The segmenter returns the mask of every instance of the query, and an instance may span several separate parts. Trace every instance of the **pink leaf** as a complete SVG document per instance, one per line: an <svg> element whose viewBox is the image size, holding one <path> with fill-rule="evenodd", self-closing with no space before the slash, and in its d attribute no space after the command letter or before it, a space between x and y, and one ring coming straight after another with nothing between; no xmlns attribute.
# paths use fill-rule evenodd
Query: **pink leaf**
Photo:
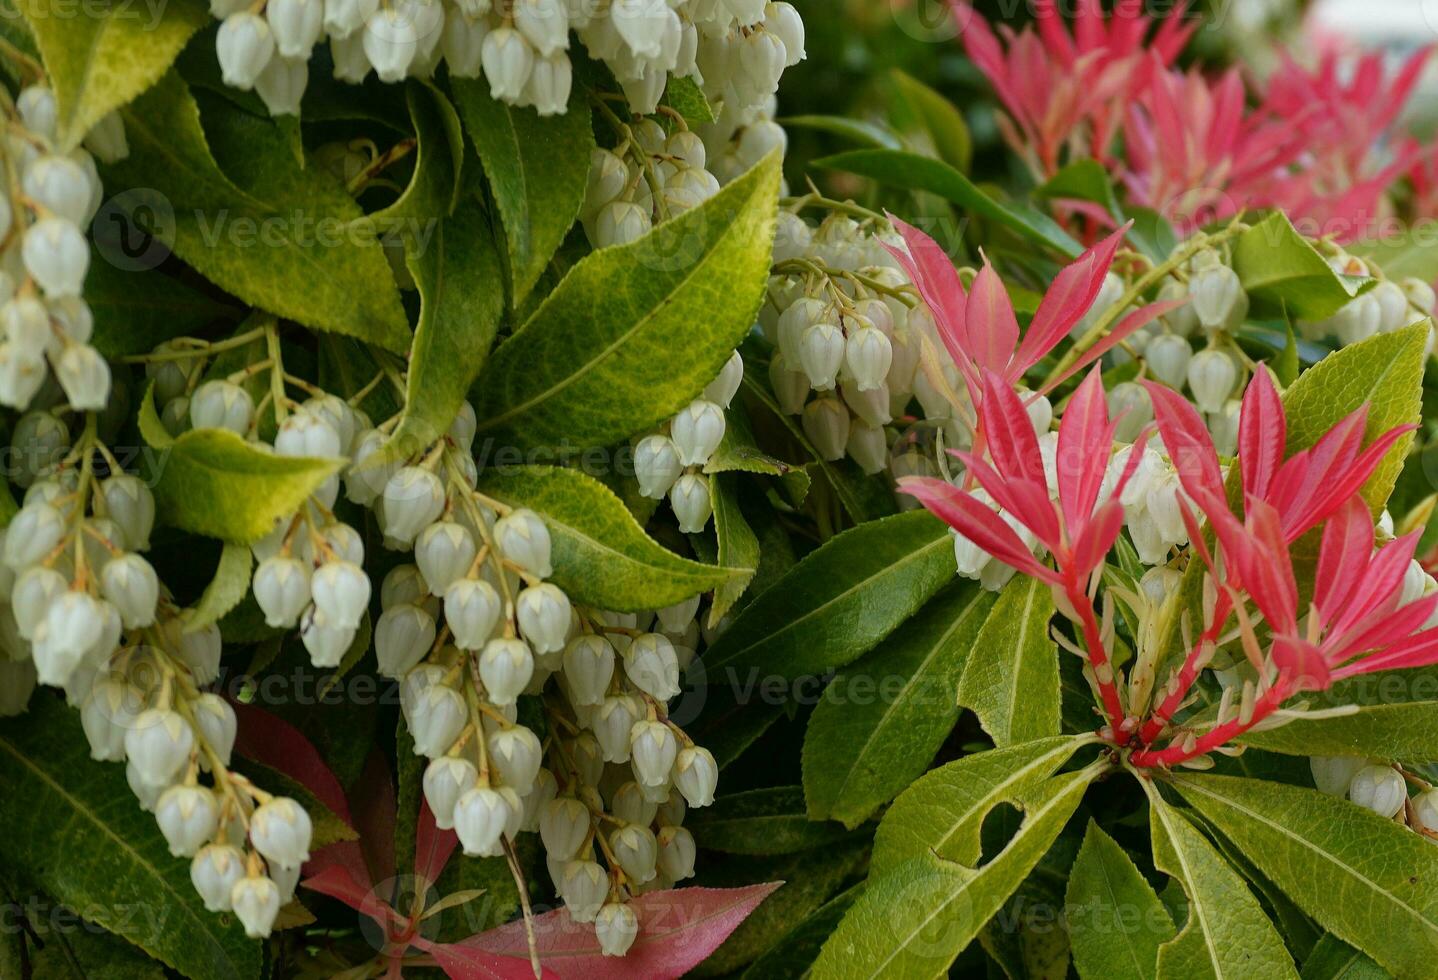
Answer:
<svg viewBox="0 0 1438 980"><path fill-rule="evenodd" d="M347 800L339 780L324 761L315 747L297 728L281 718L257 706L232 701L238 725L235 749L239 754L280 772L306 787L322 803L347 824L351 824L351 816Z"/></svg>
<svg viewBox="0 0 1438 980"><path fill-rule="evenodd" d="M404 920L386 903L377 896L371 886L359 882L347 868L340 866L331 866L303 880L302 887L336 899L374 920L387 934L392 925L402 925Z"/></svg>
<svg viewBox="0 0 1438 980"><path fill-rule="evenodd" d="M414 938L413 945L428 952L435 960L450 980L531 980L535 978L526 947L521 957L497 953L474 944L478 936L458 943L440 944L418 937ZM555 978L561 975L542 965L542 978ZM521 920L518 925L523 929Z"/></svg>
<svg viewBox="0 0 1438 980"><path fill-rule="evenodd" d="M644 894L630 902L639 920L639 936L624 958L602 956L592 924L575 923L564 908L539 916L534 923L539 955L546 972L564 980L668 980L684 975L711 954L765 898L781 885L782 881L731 889L693 887ZM449 947L482 949L514 962L528 963L528 950L524 922L518 920ZM451 974L451 978L488 976L480 973Z"/></svg>
<svg viewBox="0 0 1438 980"><path fill-rule="evenodd" d="M431 884L437 881L458 843L456 833L452 830L441 830L437 827L427 800L422 799L416 827L415 852L415 875Z"/></svg>
<svg viewBox="0 0 1438 980"><path fill-rule="evenodd" d="M1238 440L1239 456L1245 491L1265 498L1271 481L1283 461L1286 442L1286 418L1277 392L1267 369L1259 366L1245 393L1241 409Z"/></svg>

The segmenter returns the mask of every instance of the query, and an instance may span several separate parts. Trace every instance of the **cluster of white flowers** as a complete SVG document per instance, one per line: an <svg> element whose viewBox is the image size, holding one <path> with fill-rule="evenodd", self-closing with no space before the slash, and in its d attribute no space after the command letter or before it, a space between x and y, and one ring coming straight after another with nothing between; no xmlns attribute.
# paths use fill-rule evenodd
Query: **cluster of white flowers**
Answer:
<svg viewBox="0 0 1438 980"><path fill-rule="evenodd" d="M1310 757L1310 765L1315 786L1322 792L1347 799L1386 818L1399 819L1431 839L1438 840L1438 790L1427 788L1410 798L1405 776L1399 769L1382 761L1353 756Z"/></svg>
<svg viewBox="0 0 1438 980"><path fill-rule="evenodd" d="M39 82L22 89L13 104L4 105L7 127L0 169L0 367L0 404L19 409L66 400L76 409L104 409L111 383L109 366L90 343L94 317L82 294L91 258L85 233L103 199L94 157L113 162L128 153L123 124L117 114L107 115L88 136L84 146L62 154L56 146L57 108L53 91ZM52 373L59 386L46 385Z"/></svg>
<svg viewBox="0 0 1438 980"><path fill-rule="evenodd" d="M760 318L761 327L776 349L768 370L775 396L784 412L800 416L803 430L822 458L834 461L850 455L869 474L881 472L889 465L890 441L885 426L906 414L911 400L917 396L931 418L949 418L954 410L946 398L933 390L919 367L924 335L937 338L930 313L923 306L910 307L901 293L908 282L879 241L875 231L843 213L831 213L815 229L794 213L782 210L776 238L774 271Z"/></svg>
<svg viewBox="0 0 1438 980"><path fill-rule="evenodd" d="M193 858L192 881L209 910L235 912L252 936L266 935L293 890L309 846L310 819L293 800L273 798L227 769L237 730L234 711L221 696L201 690L218 678L222 638L218 626L193 624L177 608L140 551L147 549L155 517L154 497L142 480L124 473L88 427L71 450L70 434L55 416L32 411L17 424L15 453L40 464L23 468L14 478L27 487L23 505L3 532L0 619L2 713L22 712L36 682L63 688L70 705L78 707L93 759L126 763L128 783L144 809L153 812L173 855ZM212 774L209 786L199 782L201 771Z"/></svg>
<svg viewBox="0 0 1438 980"><path fill-rule="evenodd" d="M1297 326L1302 335L1313 341L1335 336L1342 345L1355 343L1378 334L1398 330L1432 314L1435 303L1435 293L1431 285L1418 278L1408 278L1398 282L1383 278L1371 289L1349 302L1331 317L1321 321L1298 321ZM1340 251L1327 260L1337 274L1353 277L1367 277L1373 274L1368 264L1361 259ZM1433 347L1433 339L1430 333L1429 352Z"/></svg>
<svg viewBox="0 0 1438 980"><path fill-rule="evenodd" d="M683 532L696 533L703 530L713 512L711 491L704 468L722 441L726 430L725 413L742 383L744 366L741 355L736 350L719 374L692 403L681 411L661 430L639 439L634 450L634 467L641 495L659 501L667 496Z"/></svg>
<svg viewBox="0 0 1438 980"><path fill-rule="evenodd" d="M623 125L622 141L613 149L597 148L592 152L584 202L579 216L590 242L597 247L627 244L647 234L655 224L701 205L720 190L719 180L706 169L707 148L699 135L682 127L669 134L654 119L644 119L631 126Z"/></svg>
<svg viewBox="0 0 1438 980"><path fill-rule="evenodd" d="M565 112L572 87L571 28L590 56L604 62L621 85L634 113L653 113L672 76L694 79L712 100L744 109L761 103L775 92L783 70L803 58L803 23L790 4L750 0L402 0L263 0L258 4L229 0L210 0L211 13L223 21L215 42L225 84L258 93L273 115L299 114L313 50L327 39L336 79L357 85L373 70L380 80L391 84L409 77L430 77L443 61L452 77L487 78L493 98L547 115Z"/></svg>

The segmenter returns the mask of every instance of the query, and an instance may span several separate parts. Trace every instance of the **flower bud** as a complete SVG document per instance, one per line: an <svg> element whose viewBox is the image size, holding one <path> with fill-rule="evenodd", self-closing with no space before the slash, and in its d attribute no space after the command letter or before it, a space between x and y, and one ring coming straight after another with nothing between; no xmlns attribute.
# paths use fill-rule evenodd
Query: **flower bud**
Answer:
<svg viewBox="0 0 1438 980"><path fill-rule="evenodd" d="M204 383L197 388L190 402L190 413L191 423L194 428L217 428L226 429L242 436L247 433L254 416L254 403L248 392L238 385L223 380L212 380Z"/></svg>
<svg viewBox="0 0 1438 980"><path fill-rule="evenodd" d="M887 436L883 427L856 420L851 426L848 439L845 446L845 451L859 466L865 474L874 475L884 471L889 464L889 449Z"/></svg>
<svg viewBox="0 0 1438 980"><path fill-rule="evenodd" d="M553 800L545 806L540 815L539 829L547 854L553 859L566 861L574 858L580 851L587 838L590 828L590 813L587 807L577 799L566 797Z"/></svg>
<svg viewBox="0 0 1438 980"><path fill-rule="evenodd" d="M634 824L629 824L612 834L609 839L611 849L627 877L640 885L655 877L658 854L658 847L653 833L646 827Z"/></svg>
<svg viewBox="0 0 1438 980"><path fill-rule="evenodd" d="M432 758L444 755L458 738L468 718L464 700L457 691L444 685L432 684L415 697L408 719L416 754Z"/></svg>
<svg viewBox="0 0 1438 980"><path fill-rule="evenodd" d="M1315 756L1310 758L1310 766L1315 786L1319 791L1332 796L1342 796L1346 794L1355 774L1366 765L1366 761L1359 757L1339 756L1333 757Z"/></svg>
<svg viewBox="0 0 1438 980"><path fill-rule="evenodd" d="M462 796L477 785L479 775L474 765L465 759L449 756L442 756L431 761L426 768L423 777L423 791L438 828L442 830L453 829L456 805Z"/></svg>
<svg viewBox="0 0 1438 980"><path fill-rule="evenodd" d="M714 403L700 399L693 402L674 417L671 428L671 436L678 451L680 462L686 466L706 464L724 436L726 424L723 410Z"/></svg>
<svg viewBox="0 0 1438 980"><path fill-rule="evenodd" d="M159 583L153 567L140 555L132 553L112 560L106 564L101 574L104 596L116 608L125 627L131 629L147 626L154 622L159 593Z"/></svg>
<svg viewBox="0 0 1438 980"><path fill-rule="evenodd" d="M88 213L91 190L87 175L80 165L67 157L48 154L37 159L25 168L22 184L25 194L50 211L78 226L82 226Z"/></svg>
<svg viewBox="0 0 1438 980"><path fill-rule="evenodd" d="M444 509L445 497L443 485L435 474L421 467L407 466L397 471L386 483L383 492L383 530L386 535L406 544L414 541L417 535L436 520Z"/></svg>
<svg viewBox="0 0 1438 980"><path fill-rule="evenodd" d="M218 821L218 808L213 791L196 785L175 785L165 790L156 803L155 816L172 855L178 857L193 856L214 834Z"/></svg>
<svg viewBox="0 0 1438 980"><path fill-rule="evenodd" d="M508 27L500 27L490 32L484 40L482 56L484 74L490 80L491 96L498 101L514 103L520 99L533 66L534 52L529 43L519 31Z"/></svg>
<svg viewBox="0 0 1438 980"><path fill-rule="evenodd" d="M46 502L28 503L17 512L6 529L4 544L4 562L12 571L21 572L48 556L59 546L66 530L66 522L59 510Z"/></svg>
<svg viewBox="0 0 1438 980"><path fill-rule="evenodd" d="M834 387L838 371L844 360L846 345L844 335L838 327L830 323L817 323L806 328L800 336L799 351L799 361L812 387L818 390L827 390Z"/></svg>
<svg viewBox="0 0 1438 980"><path fill-rule="evenodd" d="M1389 765L1365 765L1355 773L1348 787L1349 800L1386 818L1396 815L1408 798L1403 776Z"/></svg>
<svg viewBox="0 0 1438 980"><path fill-rule="evenodd" d="M479 659L479 673L489 700L499 706L513 704L528 685L535 669L534 659L528 646L521 640L509 638L499 638L488 641Z"/></svg>
<svg viewBox="0 0 1438 980"><path fill-rule="evenodd" d="M429 652L435 641L437 630L434 618L418 605L406 603L395 605L384 611L376 623L374 630L374 642L380 672L383 676L400 679Z"/></svg>
<svg viewBox="0 0 1438 980"><path fill-rule="evenodd" d="M1165 333L1152 340L1144 351L1144 358L1155 376L1165 384L1177 390L1181 389L1187 377L1187 372L1193 353L1188 341L1184 337L1171 333Z"/></svg>
<svg viewBox="0 0 1438 980"><path fill-rule="evenodd" d="M275 53L275 40L270 26L261 16L248 12L238 12L225 17L216 36L216 50L224 81L227 86L248 91Z"/></svg>
<svg viewBox="0 0 1438 980"><path fill-rule="evenodd" d="M324 0L268 0L264 9L279 56L291 59L307 59L322 34L324 21Z"/></svg>
<svg viewBox="0 0 1438 980"><path fill-rule="evenodd" d="M16 107L26 128L38 135L52 140L56 133L58 118L58 107L53 91L45 84L32 84L24 88L15 100Z"/></svg>
<svg viewBox="0 0 1438 980"><path fill-rule="evenodd" d="M1409 303L1420 313L1427 315L1431 315L1438 304L1438 295L1431 284L1419 278L1410 277L1403 280L1400 285Z"/></svg>
<svg viewBox="0 0 1438 980"><path fill-rule="evenodd" d="M400 702L403 717L408 724L420 706L424 695L432 687L442 683L445 673L445 668L433 663L420 665L410 670L405 676L400 686Z"/></svg>
<svg viewBox="0 0 1438 980"><path fill-rule="evenodd" d="M230 902L232 908L244 927L247 936L252 939L269 937L282 902L278 887L270 878L262 876L247 876L238 880L232 888Z"/></svg>
<svg viewBox="0 0 1438 980"><path fill-rule="evenodd" d="M645 437L635 447L634 461L635 475L639 483L641 495L647 498L657 500L661 499L668 493L683 470L678 448L668 436L655 434Z"/></svg>
<svg viewBox="0 0 1438 980"><path fill-rule="evenodd" d="M521 795L527 794L533 785L542 761L542 747L536 735L526 727L515 725L490 734L487 741L491 765L498 771L504 784L512 788Z"/></svg>
<svg viewBox="0 0 1438 980"><path fill-rule="evenodd" d="M1438 790L1429 789L1421 793L1412 800L1413 806L1413 813L1419 829L1430 834L1438 833Z"/></svg>
<svg viewBox="0 0 1438 980"><path fill-rule="evenodd" d="M803 407L802 426L804 432L822 459L833 461L843 458L851 425L850 414L839 398L821 396Z"/></svg>
<svg viewBox="0 0 1438 980"><path fill-rule="evenodd" d="M140 713L124 737L125 754L140 780L149 786L156 787L168 785L179 770L187 761L194 747L194 737L191 728L179 714L166 708L151 708Z"/></svg>
<svg viewBox="0 0 1438 980"><path fill-rule="evenodd" d="M502 606L500 597L494 587L484 580L465 578L451 584L444 596L445 619L454 637L454 644L463 650L481 650L490 639L499 621Z"/></svg>
<svg viewBox="0 0 1438 980"><path fill-rule="evenodd" d="M557 889L574 921L583 923L594 922L608 893L608 878L601 866L592 860L574 860L566 863Z"/></svg>
<svg viewBox="0 0 1438 980"><path fill-rule="evenodd" d="M310 818L304 809L295 800L284 797L276 797L256 808L250 819L250 840L256 850L270 862L285 868L297 867L308 860L312 829Z"/></svg>
<svg viewBox="0 0 1438 980"><path fill-rule="evenodd" d="M80 296L89 263L89 246L79 229L74 223L59 217L46 217L36 222L25 232L22 243L22 253L25 269L40 286L48 297Z"/></svg>
<svg viewBox="0 0 1438 980"><path fill-rule="evenodd" d="M714 380L705 388L702 398L727 409L741 386L744 374L744 361L737 349L730 357ZM674 136L687 135L694 135L686 132L677 132Z"/></svg>
<svg viewBox="0 0 1438 980"><path fill-rule="evenodd" d="M564 675L570 690L570 695L576 705L585 706L598 705L602 703L612 678L614 669L614 648L602 635L586 634L574 638L566 647L563 660Z"/></svg>
<svg viewBox="0 0 1438 980"><path fill-rule="evenodd" d="M674 764L673 775L675 785L684 797L690 807L703 807L712 804L718 777L718 768L712 753L701 747L691 746L680 751Z"/></svg>
<svg viewBox="0 0 1438 980"><path fill-rule="evenodd" d="M245 876L245 859L239 849L228 844L211 844L201 848L195 855L190 868L190 879L208 911L218 912L231 910L231 895L236 884Z"/></svg>
<svg viewBox="0 0 1438 980"><path fill-rule="evenodd" d="M660 701L666 701L679 693L679 665L673 644L667 637L657 633L647 633L635 638L625 654L625 667L628 678L637 688Z"/></svg>
<svg viewBox="0 0 1438 980"><path fill-rule="evenodd" d="M691 831L679 826L665 826L657 833L658 859L658 869L662 875L672 881L677 882L693 876L696 856L696 845Z"/></svg>
<svg viewBox="0 0 1438 980"><path fill-rule="evenodd" d="M497 521L494 528L495 540L504 557L518 565L531 574L540 578L549 578L553 573L551 562L551 542L549 532L539 515L527 508L519 508Z"/></svg>
<svg viewBox="0 0 1438 980"><path fill-rule="evenodd" d="M888 337L874 326L861 326L849 333L845 348L845 364L860 391L874 390L884 383L892 362L892 348ZM853 320L864 319L855 316Z"/></svg>
<svg viewBox="0 0 1438 980"><path fill-rule="evenodd" d="M622 957L628 952L638 934L638 922L636 914L629 905L615 902L611 902L602 906L595 919L595 931L603 956Z"/></svg>
<svg viewBox="0 0 1438 980"><path fill-rule="evenodd" d="M611 763L623 763L630 761L631 747L631 732L639 717L639 712L631 699L626 695L606 697L595 710L592 720L593 731L602 749L604 760Z"/></svg>
<svg viewBox="0 0 1438 980"><path fill-rule="evenodd" d="M712 501L707 478L699 473L686 473L679 477L670 491L670 502L682 532L687 533L698 533L703 531L712 513Z"/></svg>
<svg viewBox="0 0 1438 980"><path fill-rule="evenodd" d="M310 591L316 607L339 628L346 628L357 626L367 610L371 593L371 584L363 569L352 562L340 560L328 562L317 569L310 578Z"/></svg>
<svg viewBox="0 0 1438 980"><path fill-rule="evenodd" d="M203 740L207 743L223 765L229 765L237 732L237 722L234 711L230 704L218 695L208 692L200 695L193 703L192 709L196 726ZM208 765L202 758L202 765Z"/></svg>
<svg viewBox="0 0 1438 980"><path fill-rule="evenodd" d="M105 502L106 511L121 529L128 546L138 551L148 550L150 534L154 524L155 506L153 495L147 486L138 478L128 474L119 474L104 481L100 489Z"/></svg>
<svg viewBox="0 0 1438 980"><path fill-rule="evenodd" d="M596 215L594 223L594 244L599 248L625 245L637 240L650 232L652 224L649 214L638 205L630 201L616 200L600 208Z"/></svg>
<svg viewBox="0 0 1438 980"><path fill-rule="evenodd" d="M558 652L564 649L571 622L572 610L569 600L562 590L550 583L543 583L522 590L516 600L516 614L520 633L538 656Z"/></svg>
<svg viewBox="0 0 1438 980"><path fill-rule="evenodd" d="M630 749L633 769L640 785L651 788L666 786L670 780L678 749L674 734L663 722L643 720L635 722L630 733Z"/></svg>
<svg viewBox="0 0 1438 980"><path fill-rule="evenodd" d="M1237 273L1226 265L1215 264L1194 274L1190 279L1189 290L1193 311L1199 322L1206 330L1219 330L1236 325L1247 313L1248 301Z"/></svg>
<svg viewBox="0 0 1438 980"><path fill-rule="evenodd" d="M189 669L196 684L201 685L209 684L218 678L220 661L222 653L222 637L218 625L212 624L201 629L182 632L179 642L178 653L181 660Z"/></svg>
<svg viewBox="0 0 1438 980"><path fill-rule="evenodd" d="M1200 410L1209 413L1221 411L1237 383L1238 370L1232 359L1223 351L1213 348L1208 348L1193 355L1187 370L1189 386Z"/></svg>

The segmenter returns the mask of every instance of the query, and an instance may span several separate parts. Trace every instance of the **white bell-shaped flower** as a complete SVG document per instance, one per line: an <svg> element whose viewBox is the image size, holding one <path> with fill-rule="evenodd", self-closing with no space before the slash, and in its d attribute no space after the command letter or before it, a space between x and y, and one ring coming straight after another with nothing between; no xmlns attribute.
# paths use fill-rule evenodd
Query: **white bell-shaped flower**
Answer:
<svg viewBox="0 0 1438 980"><path fill-rule="evenodd" d="M723 410L719 405L699 398L677 414L671 423L671 436L678 450L680 462L685 466L704 465L717 448L724 435L726 424Z"/></svg>
<svg viewBox="0 0 1438 980"><path fill-rule="evenodd" d="M1212 413L1221 411L1238 381L1238 369L1232 358L1222 350L1208 348L1193 355L1187 368L1187 379L1195 401L1202 412Z"/></svg>
<svg viewBox="0 0 1438 980"><path fill-rule="evenodd" d="M222 765L229 765L237 733L237 720L233 709L225 699L216 694L207 692L200 695L191 705L196 726L201 736L218 758ZM208 764L201 756L202 767Z"/></svg>
<svg viewBox="0 0 1438 980"><path fill-rule="evenodd" d="M118 678L105 676L97 679L83 703L80 712L83 729L91 749L91 757L99 761L125 761L124 741L126 733L145 706L143 692Z"/></svg>
<svg viewBox="0 0 1438 980"><path fill-rule="evenodd" d="M573 920L577 922L586 923L595 921L608 893L608 878L602 867L595 861L575 859L564 864L561 878L558 884L558 890Z"/></svg>
<svg viewBox="0 0 1438 980"><path fill-rule="evenodd" d="M15 101L16 107L26 128L38 135L51 140L55 137L58 119L58 107L53 91L45 84L31 84L22 89Z"/></svg>
<svg viewBox="0 0 1438 980"><path fill-rule="evenodd" d="M570 695L575 704L582 706L595 706L603 702L614 672L614 648L602 635L586 634L574 638L565 649L563 660L564 675L570 690Z"/></svg>
<svg viewBox="0 0 1438 980"><path fill-rule="evenodd" d="M612 201L598 210L594 223L594 244L600 248L625 245L637 240L652 231L652 223L649 213L633 201Z"/></svg>
<svg viewBox="0 0 1438 980"><path fill-rule="evenodd" d="M155 515L155 504L152 492L139 478L128 474L119 474L104 480L100 487L108 515L120 526L129 547L139 551L148 550L150 533L153 527Z"/></svg>
<svg viewBox="0 0 1438 980"><path fill-rule="evenodd" d="M188 759L194 747L194 734L188 723L177 713L167 708L152 708L139 713L134 722L134 726L126 732L124 743L126 756L141 782L152 787L167 786Z"/></svg>
<svg viewBox="0 0 1438 980"><path fill-rule="evenodd" d="M542 748L538 738L532 731L522 725L515 725L492 732L486 740L491 764L500 774L504 783L522 796L532 788L542 761Z"/></svg>
<svg viewBox="0 0 1438 980"><path fill-rule="evenodd" d="M639 884L648 883L655 875L658 856L658 847L653 833L645 826L629 824L610 835L609 842L617 860L627 877Z"/></svg>
<svg viewBox="0 0 1438 980"><path fill-rule="evenodd" d="M1396 815L1408 799L1404 777L1390 765L1366 765L1354 774L1348 788L1349 800L1386 818Z"/></svg>
<svg viewBox="0 0 1438 980"><path fill-rule="evenodd" d="M383 492L383 530L386 535L406 544L413 541L420 532L438 518L444 507L445 495L442 483L434 473L420 467L406 466L394 473L386 483Z"/></svg>
<svg viewBox="0 0 1438 980"><path fill-rule="evenodd" d="M428 764L423 775L423 791L438 828L442 830L453 829L456 804L463 795L477 785L478 774L474 765L468 760L452 756L444 756L435 759Z"/></svg>
<svg viewBox="0 0 1438 980"><path fill-rule="evenodd" d="M404 677L432 648L437 634L435 619L425 609L410 603L393 605L384 611L376 622L374 630L374 642L380 673L384 676L396 679Z"/></svg>
<svg viewBox="0 0 1438 980"><path fill-rule="evenodd" d="M664 826L657 834L658 855L657 862L660 873L669 880L677 882L693 876L697 848L692 832L681 826Z"/></svg>
<svg viewBox="0 0 1438 980"><path fill-rule="evenodd" d="M660 701L666 701L679 693L679 663L673 643L661 633L647 633L634 638L625 654L625 667L628 678L637 688Z"/></svg>
<svg viewBox="0 0 1438 980"><path fill-rule="evenodd" d="M617 902L611 902L604 905L597 914L595 920L595 931L603 956L621 957L626 955L638 935L638 920L636 914L630 905Z"/></svg>
<svg viewBox="0 0 1438 980"><path fill-rule="evenodd" d="M744 362L740 354L736 349L718 375L704 390L703 398L727 409L741 386L744 374Z"/></svg>
<svg viewBox="0 0 1438 980"><path fill-rule="evenodd" d="M190 400L190 413L191 423L194 428L217 428L226 429L242 436L246 434L254 417L254 402L248 392L238 385L222 380L213 380L204 383L195 391Z"/></svg>
<svg viewBox="0 0 1438 980"><path fill-rule="evenodd" d="M539 578L547 578L553 574L551 562L551 539L543 520L534 511L520 507L497 521L494 528L495 540L504 557Z"/></svg>
<svg viewBox="0 0 1438 980"><path fill-rule="evenodd" d="M537 654L541 655L563 651L571 622L572 608L568 598L562 590L550 583L542 583L523 589L516 600L516 616L521 634Z"/></svg>
<svg viewBox="0 0 1438 980"><path fill-rule="evenodd" d="M96 349L86 344L71 343L66 345L54 363L55 374L72 408L77 410L102 411L108 403L111 386L111 373L108 365Z"/></svg>
<svg viewBox="0 0 1438 980"><path fill-rule="evenodd" d="M357 626L367 610L371 593L371 584L368 576L361 567L351 562L341 560L328 562L317 569L311 576L310 587L312 598L317 608L336 625L347 628Z"/></svg>
<svg viewBox="0 0 1438 980"><path fill-rule="evenodd" d="M485 580L465 578L455 582L447 589L444 599L445 620L453 636L455 645L464 650L478 650L483 648L493 634L502 612L502 602L496 589Z"/></svg>
<svg viewBox="0 0 1438 980"><path fill-rule="evenodd" d="M322 36L325 17L325 0L268 0L264 8L278 54L286 59L308 59L312 49Z"/></svg>
<svg viewBox="0 0 1438 980"><path fill-rule="evenodd" d="M338 667L353 643L357 633L357 626L335 621L327 612L311 604L300 625L301 640L309 655L313 666L326 669Z"/></svg>
<svg viewBox="0 0 1438 980"><path fill-rule="evenodd" d="M460 693L447 686L434 683L416 697L408 719L416 754L432 758L444 755L458 738L468 718L466 707Z"/></svg>
<svg viewBox="0 0 1438 980"><path fill-rule="evenodd" d="M478 552L478 546L468 528L454 521L439 521L427 527L419 534L415 544L415 562L424 578L427 589L431 594L443 595L452 583L466 576Z"/></svg>
<svg viewBox="0 0 1438 980"><path fill-rule="evenodd" d="M707 477L698 473L685 473L676 480L670 491L669 498L681 531L685 533L698 533L703 531L713 511L711 495Z"/></svg>
<svg viewBox="0 0 1438 980"><path fill-rule="evenodd" d="M533 47L519 31L508 27L500 27L488 33L483 42L482 58L484 73L490 82L491 96L498 101L515 103L521 98L534 64L535 54Z"/></svg>
<svg viewBox="0 0 1438 980"><path fill-rule="evenodd" d="M489 700L499 706L513 704L528 685L534 672L534 658L527 644L521 640L510 638L497 638L486 642L479 658L479 673Z"/></svg>
<svg viewBox="0 0 1438 980"><path fill-rule="evenodd" d="M229 844L220 843L203 846L195 855L190 866L190 879L208 911L215 912L229 911L232 907L231 898L234 887L245 875L245 860L241 850Z"/></svg>
<svg viewBox="0 0 1438 980"><path fill-rule="evenodd" d="M495 856L502 853L501 837L511 816L510 805L499 792L486 786L476 786L460 796L454 808L453 825L465 854L478 857Z"/></svg>
<svg viewBox="0 0 1438 980"><path fill-rule="evenodd" d="M21 251L25 269L40 286L48 297L77 296L81 294L90 259L89 246L79 228L75 223L60 217L45 217L34 223L24 234Z"/></svg>
<svg viewBox="0 0 1438 980"><path fill-rule="evenodd" d="M674 764L673 773L674 783L691 808L709 806L713 801L718 779L718 767L713 755L706 749L696 746L689 746L679 752Z"/></svg>
<svg viewBox="0 0 1438 980"><path fill-rule="evenodd" d="M630 748L633 768L638 782L645 787L661 787L669 784L678 750L677 742L672 731L663 722L642 720L634 724L630 733Z"/></svg>
<svg viewBox="0 0 1438 980"><path fill-rule="evenodd" d="M130 553L109 561L100 573L105 597L116 609L125 628L132 629L147 626L154 622L159 593L159 582L153 567L141 555Z"/></svg>
<svg viewBox="0 0 1438 980"><path fill-rule="evenodd" d="M216 50L224 84L242 90L249 90L276 53L275 39L269 23L262 17L245 10L225 17L216 36Z"/></svg>
<svg viewBox="0 0 1438 980"><path fill-rule="evenodd" d="M576 857L587 838L591 827L591 816L588 807L574 797L564 797L552 800L541 811L539 819L539 831L548 856L551 860L568 861Z"/></svg>
<svg viewBox="0 0 1438 980"><path fill-rule="evenodd" d="M207 685L218 678L223 643L220 629L215 623L202 628L182 632L179 643L178 651L180 658L190 670L194 681L198 685Z"/></svg>
<svg viewBox="0 0 1438 980"><path fill-rule="evenodd" d="M308 814L295 800L285 797L275 797L257 807L250 819L250 840L256 850L270 862L284 868L297 867L309 859L309 850L312 834L312 825Z"/></svg>
<svg viewBox="0 0 1438 980"><path fill-rule="evenodd" d="M269 877L261 876L244 876L233 885L230 901L231 907L242 924L248 937L254 939L268 937L272 929L282 903L278 886Z"/></svg>
<svg viewBox="0 0 1438 980"><path fill-rule="evenodd" d="M799 352L799 361L813 388L820 390L832 389L846 352L846 343L842 331L832 323L820 322L806 328L800 337Z"/></svg>
<svg viewBox="0 0 1438 980"><path fill-rule="evenodd" d="M4 562L12 571L21 572L50 555L59 545L64 537L67 525L61 511L45 502L26 503L15 515L6 529L4 544Z"/></svg>
<svg viewBox="0 0 1438 980"><path fill-rule="evenodd" d="M79 164L67 157L56 155L40 156L25 168L22 185L26 194L46 209L77 226L83 225L89 208L91 189L87 174Z"/></svg>
<svg viewBox="0 0 1438 980"><path fill-rule="evenodd" d="M168 788L160 796L156 804L155 815L161 831L169 846L170 853L177 857L192 857L213 835L217 827L219 810L213 791L197 785L176 785Z"/></svg>
<svg viewBox="0 0 1438 980"><path fill-rule="evenodd" d="M843 458L852 422L850 413L840 399L832 397L819 397L804 406L801 419L802 426L805 434L823 459L836 460Z"/></svg>
<svg viewBox="0 0 1438 980"><path fill-rule="evenodd" d="M274 440L275 453L288 457L336 457L341 455L342 445L340 434L330 422L318 413L305 410L290 413L280 424Z"/></svg>
<svg viewBox="0 0 1438 980"><path fill-rule="evenodd" d="M1332 796L1344 796L1347 792L1355 774L1367 765L1367 761L1361 757L1345 756L1326 757L1322 756L1313 756L1309 761L1315 786L1319 791Z"/></svg>
<svg viewBox="0 0 1438 980"><path fill-rule="evenodd" d="M667 495L683 470L678 447L668 436L655 434L645 437L636 445L634 453L634 467L641 494L646 498L658 500Z"/></svg>

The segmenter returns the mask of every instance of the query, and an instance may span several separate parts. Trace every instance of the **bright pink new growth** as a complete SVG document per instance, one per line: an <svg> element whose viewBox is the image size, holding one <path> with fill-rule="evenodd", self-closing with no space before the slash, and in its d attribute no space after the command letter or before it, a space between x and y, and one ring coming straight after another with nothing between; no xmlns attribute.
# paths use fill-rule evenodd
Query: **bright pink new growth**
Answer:
<svg viewBox="0 0 1438 980"><path fill-rule="evenodd" d="M969 57L988 78L1008 115L999 122L1005 139L1042 178L1059 171L1065 146L1075 156L1108 161L1121 105L1144 86L1150 63L1144 52L1150 52L1162 68L1173 63L1197 25L1185 22L1182 4L1149 37L1153 21L1144 14L1142 0L1118 0L1111 17L1106 17L1100 0L1078 0L1072 35L1055 0L1040 0L1035 6L1035 27L1016 33L1002 25L997 34L966 0L953 0L953 12Z"/></svg>

